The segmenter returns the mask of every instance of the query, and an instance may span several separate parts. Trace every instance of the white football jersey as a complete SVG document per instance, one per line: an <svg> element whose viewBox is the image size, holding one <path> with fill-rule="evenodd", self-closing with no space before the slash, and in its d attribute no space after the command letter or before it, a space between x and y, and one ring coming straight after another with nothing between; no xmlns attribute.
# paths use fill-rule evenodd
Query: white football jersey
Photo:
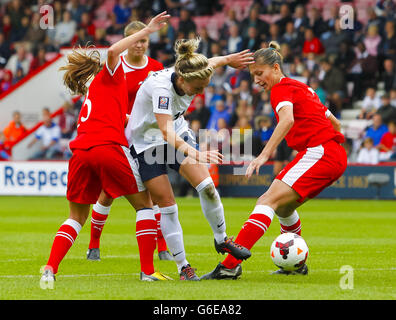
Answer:
<svg viewBox="0 0 396 320"><path fill-rule="evenodd" d="M181 96L176 93L174 85L175 78L174 67L151 73L145 80L138 90L128 124L125 130L125 134L127 138L130 147L133 145L138 154L154 146L162 145L167 143L163 138L162 132L159 129L155 114L167 114L172 116L174 120L174 129L177 135L189 130L188 129L188 124L183 115L189 107L194 97L186 95Z"/></svg>

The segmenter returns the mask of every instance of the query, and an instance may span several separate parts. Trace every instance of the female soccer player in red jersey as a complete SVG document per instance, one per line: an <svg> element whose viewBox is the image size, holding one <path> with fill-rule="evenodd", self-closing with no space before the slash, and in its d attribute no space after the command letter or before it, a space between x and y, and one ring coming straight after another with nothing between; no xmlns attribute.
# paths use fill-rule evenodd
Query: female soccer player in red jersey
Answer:
<svg viewBox="0 0 396 320"><path fill-rule="evenodd" d="M313 198L339 178L345 170L347 165L347 158L345 150L340 143L344 142L344 137L340 132L339 121L321 103L313 89L301 82L285 77L282 70L282 57L279 52L279 45L275 42L271 42L268 49L259 49L254 55L255 63L249 66L250 72L255 82L266 90L271 91L271 103L277 119L278 123L269 141L259 156L251 162L246 172L248 179L256 171L257 175L260 167L267 162L270 156L284 137L290 147L298 151L297 156L276 177L267 191L258 200L255 207L236 238L235 242L249 249L258 241L269 227L274 215L278 216L281 227L281 232L291 232L301 235L301 223L296 209L306 201ZM229 254L223 262L219 263L213 271L205 275L200 279L222 279L231 278L235 279L242 274L241 262ZM308 274L308 269L305 264L294 273L301 274ZM276 273L289 274L292 273L280 270Z"/></svg>
<svg viewBox="0 0 396 320"><path fill-rule="evenodd" d="M137 211L137 217L147 224L144 233L156 232L156 225L151 200L141 181L137 168L130 154L127 141L124 132L125 115L128 107L128 101L126 80L119 55L136 41L162 28L170 17L164 12L152 19L146 28L112 45L109 49L105 66L101 68L99 53L93 50L89 55L75 50L68 57L68 64L60 69L65 71L64 80L66 85L73 93L86 95L79 117L77 131L77 136L70 144L73 155L69 162L67 197L70 207L70 216L59 229L55 237L48 262L43 271L41 281L46 283L54 281L60 263L74 242L89 214L90 204L95 203L102 189L113 199L124 195ZM170 279L158 272L154 272L153 259L151 255L151 261L141 261L142 270L140 279L150 281ZM139 247L139 251L151 249L153 254L155 247L155 242L153 248L143 248ZM93 78L92 82L88 89L86 83Z"/></svg>
<svg viewBox="0 0 396 320"><path fill-rule="evenodd" d="M126 77L128 96L128 107L127 114L130 114L134 103L137 92L141 84L150 73L156 71L164 69L162 63L151 58L145 55L149 45L149 37L146 36L135 42L130 46L125 54L120 57ZM91 220L91 235L87 255L87 260L100 261L100 240L102 231L110 211L113 200L102 190L99 199L93 206ZM156 239L156 244L160 260L173 260L171 255L167 250L167 246L160 228L160 213L158 205L153 206L155 216L157 233L146 234L141 232L144 226L139 219L136 223L136 234L138 241L141 245L146 246ZM147 25L139 21L133 21L124 28L124 36L127 37L145 28ZM140 253L147 256L147 260L153 253L149 251Z"/></svg>

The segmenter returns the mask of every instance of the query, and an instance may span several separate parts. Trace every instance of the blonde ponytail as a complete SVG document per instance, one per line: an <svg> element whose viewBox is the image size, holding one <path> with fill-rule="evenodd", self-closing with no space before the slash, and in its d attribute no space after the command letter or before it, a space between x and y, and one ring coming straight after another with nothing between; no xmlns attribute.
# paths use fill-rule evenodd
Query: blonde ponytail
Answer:
<svg viewBox="0 0 396 320"><path fill-rule="evenodd" d="M210 66L207 57L201 54L194 52L199 48L200 38L188 39L190 40L182 39L177 41L174 48L176 53L175 71L177 75L183 78L184 80L189 81L197 79L206 79L212 76L214 69Z"/></svg>

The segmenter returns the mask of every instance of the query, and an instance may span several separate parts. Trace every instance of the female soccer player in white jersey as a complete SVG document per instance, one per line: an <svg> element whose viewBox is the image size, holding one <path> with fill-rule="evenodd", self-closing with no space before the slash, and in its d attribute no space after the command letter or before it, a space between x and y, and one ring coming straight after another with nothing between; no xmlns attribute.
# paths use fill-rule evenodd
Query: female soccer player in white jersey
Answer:
<svg viewBox="0 0 396 320"><path fill-rule="evenodd" d="M131 156L124 130L125 115L128 107L127 87L124 73L119 55L134 42L163 27L170 16L163 12L152 19L146 28L137 33L123 39L111 46L108 51L108 56L104 67L101 66L99 52L95 51L88 55L84 52L74 50L68 57L68 64L60 69L65 71L63 78L66 86L74 93L85 95L84 103L79 115L76 138L69 143L73 154L69 162L67 194L70 206L69 218L60 227L55 237L47 264L44 269L41 281L47 284L54 281L59 265L73 244L89 214L90 205L96 202L102 189L113 198L125 196L137 211L137 215L155 221L150 198L144 187L135 164ZM153 255L141 271L141 280L150 281L170 279L158 272L154 272ZM92 82L87 89L87 82L93 78Z"/></svg>
<svg viewBox="0 0 396 320"><path fill-rule="evenodd" d="M149 37L147 36L135 42L130 46L125 54L120 57L122 65L126 78L128 97L128 107L127 114L130 114L134 103L137 92L141 84L150 73L156 71L164 69L162 63L153 59L145 54L149 46ZM109 215L113 199L102 190L97 203L93 205L91 219L91 236L87 253L87 260L100 261L100 240L104 226ZM156 244L160 260L174 260L167 250L167 246L160 229L160 214L158 206L154 205L153 208L155 212L155 221L146 222L137 217L136 224L136 235L139 247L152 248L154 242ZM143 22L137 21L133 21L124 28L124 36L127 37L147 27ZM139 251L141 257L140 262L150 261L153 253L151 249ZM156 228L156 232L143 232L144 230Z"/></svg>
<svg viewBox="0 0 396 320"><path fill-rule="evenodd" d="M301 222L296 209L306 201L315 197L324 189L336 181L345 171L347 164L346 152L340 143L344 142L344 137L340 132L339 122L320 101L314 90L303 83L289 78L284 75L282 68L282 57L279 51L280 47L277 42L271 41L268 48L256 51L254 55L255 63L249 66L250 72L255 82L265 90L271 91L271 104L277 119L278 123L269 141L259 156L251 162L245 174L249 179L254 172L258 173L259 169L267 160L284 138L291 148L299 152L296 156L276 177L267 191L258 199L255 207L236 238L235 242L250 249L263 235L269 227L275 214L277 215L281 226L281 232L291 232L301 236ZM241 260L229 255L224 261L218 264L214 270L200 278L205 280L237 278L242 274ZM293 272L278 270L276 274L298 274L307 275L308 269L304 262L299 269Z"/></svg>
<svg viewBox="0 0 396 320"><path fill-rule="evenodd" d="M178 209L170 183L168 179L166 165L179 172L198 192L203 212L211 227L215 238L215 247L218 252L231 254L240 259L245 259L250 256L250 252L227 237L223 206L205 163L210 162L221 163L222 155L216 151L199 152L196 148L195 139L183 116L195 95L203 92L204 88L209 85L214 68L225 65L241 68L252 62L252 54L246 50L235 54L207 59L203 54L194 53L200 43L198 39L178 40L175 46L177 59L174 67L153 73L147 78L138 91L126 132L133 156L137 159L142 180L149 191L153 201L159 205L161 213L161 227L164 237L177 265L181 280L199 280L186 258L183 241L182 229L178 219Z"/></svg>

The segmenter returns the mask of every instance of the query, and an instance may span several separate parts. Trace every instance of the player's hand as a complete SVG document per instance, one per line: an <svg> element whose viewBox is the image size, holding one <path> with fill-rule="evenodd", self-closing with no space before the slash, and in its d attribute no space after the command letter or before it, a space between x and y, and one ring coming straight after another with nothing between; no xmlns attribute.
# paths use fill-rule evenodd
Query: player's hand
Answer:
<svg viewBox="0 0 396 320"><path fill-rule="evenodd" d="M249 65L254 63L253 53L249 51L249 49L236 53L228 55L231 62L228 65L234 68L238 69L242 69L248 66Z"/></svg>
<svg viewBox="0 0 396 320"><path fill-rule="evenodd" d="M165 11L152 18L151 20L147 26L147 28L151 34L152 33L158 31L162 28L167 25L167 22L171 16Z"/></svg>
<svg viewBox="0 0 396 320"><path fill-rule="evenodd" d="M268 156L262 155L260 155L250 163L246 171L245 176L249 179L256 170L256 175L258 175L260 167L268 161Z"/></svg>
<svg viewBox="0 0 396 320"><path fill-rule="evenodd" d="M198 159L199 163L204 163L217 164L222 163L224 156L217 150L208 150L210 151L205 151L199 152L199 154Z"/></svg>
<svg viewBox="0 0 396 320"><path fill-rule="evenodd" d="M129 114L126 114L126 117L124 121L124 128L126 128L128 124L130 116Z"/></svg>

